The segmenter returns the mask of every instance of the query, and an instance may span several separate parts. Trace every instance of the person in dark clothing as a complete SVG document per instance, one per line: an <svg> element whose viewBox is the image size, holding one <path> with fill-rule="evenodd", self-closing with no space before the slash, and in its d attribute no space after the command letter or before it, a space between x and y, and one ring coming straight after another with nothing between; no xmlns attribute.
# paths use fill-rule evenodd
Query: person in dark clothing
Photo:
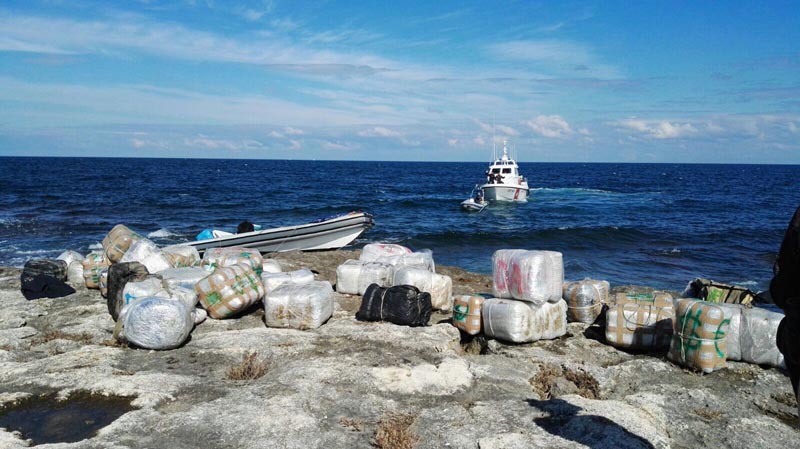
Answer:
<svg viewBox="0 0 800 449"><path fill-rule="evenodd" d="M237 230L237 234L240 234L254 231L254 227L253 223L252 223L247 220L245 220L238 225Z"/></svg>
<svg viewBox="0 0 800 449"><path fill-rule="evenodd" d="M800 410L800 397L798 397L798 391L800 379L800 207L795 212L788 226L773 268L774 275L770 283L770 294L777 306L784 310L785 316L780 323L776 337L777 347L784 356L786 366L795 395L798 400L798 410Z"/></svg>

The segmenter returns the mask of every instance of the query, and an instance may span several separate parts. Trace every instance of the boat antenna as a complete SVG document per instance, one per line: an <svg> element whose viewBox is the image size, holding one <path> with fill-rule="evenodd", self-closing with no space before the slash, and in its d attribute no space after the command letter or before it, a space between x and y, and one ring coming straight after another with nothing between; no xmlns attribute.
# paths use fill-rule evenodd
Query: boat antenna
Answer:
<svg viewBox="0 0 800 449"><path fill-rule="evenodd" d="M495 124L495 115L493 112L493 119L492 130L493 134L492 143L493 143L492 162L497 159L496 148Z"/></svg>

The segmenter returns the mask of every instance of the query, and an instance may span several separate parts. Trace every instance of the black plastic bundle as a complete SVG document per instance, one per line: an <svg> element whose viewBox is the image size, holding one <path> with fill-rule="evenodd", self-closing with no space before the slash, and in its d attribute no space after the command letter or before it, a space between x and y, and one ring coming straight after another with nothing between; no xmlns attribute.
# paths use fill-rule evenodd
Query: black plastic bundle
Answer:
<svg viewBox="0 0 800 449"><path fill-rule="evenodd" d="M123 291L125 286L128 282L144 280L149 274L147 268L142 264L138 262L124 262L111 265L108 270L107 285L107 302L108 310L114 320L116 321L124 304Z"/></svg>
<svg viewBox="0 0 800 449"><path fill-rule="evenodd" d="M399 325L426 326L430 318L432 308L430 293L422 292L417 288L409 285L402 285L385 288L375 284L371 284L367 288L363 296L360 308L356 315L356 319L362 321L387 321Z"/></svg>
<svg viewBox="0 0 800 449"><path fill-rule="evenodd" d="M64 282L67 277L67 263L62 260L40 259L33 259L26 262L20 276L21 290L26 299L30 300L47 297L48 298L54 298L66 296L76 291Z"/></svg>

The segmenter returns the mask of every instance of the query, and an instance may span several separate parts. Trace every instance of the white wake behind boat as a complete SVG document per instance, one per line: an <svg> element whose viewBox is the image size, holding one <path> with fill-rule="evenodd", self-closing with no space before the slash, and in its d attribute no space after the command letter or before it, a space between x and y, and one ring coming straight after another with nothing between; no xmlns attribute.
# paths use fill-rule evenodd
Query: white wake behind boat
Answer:
<svg viewBox="0 0 800 449"><path fill-rule="evenodd" d="M527 201L529 190L527 181L519 172L519 168L515 160L511 159L508 154L507 143L505 140L503 146L503 152L500 158L496 158L487 171L487 182L480 187L484 194L485 200L496 201L508 201L523 202Z"/></svg>
<svg viewBox="0 0 800 449"><path fill-rule="evenodd" d="M208 248L238 246L256 249L263 253L292 251L293 250L324 250L341 248L351 243L367 229L374 225L373 217L369 213L359 212L352 212L345 215L310 223L294 226L282 227L237 234L233 234L216 231L213 238L185 243L195 247L202 253Z"/></svg>

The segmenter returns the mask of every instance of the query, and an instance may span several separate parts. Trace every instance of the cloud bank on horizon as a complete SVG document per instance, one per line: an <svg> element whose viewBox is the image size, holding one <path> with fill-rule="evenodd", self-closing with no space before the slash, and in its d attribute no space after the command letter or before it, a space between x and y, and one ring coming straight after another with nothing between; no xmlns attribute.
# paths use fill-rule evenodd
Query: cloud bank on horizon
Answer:
<svg viewBox="0 0 800 449"><path fill-rule="evenodd" d="M800 163L800 16L791 2L728 2L724 4L613 2L425 2L391 5L346 1L332 2L159 0L111 3L92 0L12 1L0 4L0 156L100 156L481 161L488 159L493 141L510 140L522 161Z"/></svg>

